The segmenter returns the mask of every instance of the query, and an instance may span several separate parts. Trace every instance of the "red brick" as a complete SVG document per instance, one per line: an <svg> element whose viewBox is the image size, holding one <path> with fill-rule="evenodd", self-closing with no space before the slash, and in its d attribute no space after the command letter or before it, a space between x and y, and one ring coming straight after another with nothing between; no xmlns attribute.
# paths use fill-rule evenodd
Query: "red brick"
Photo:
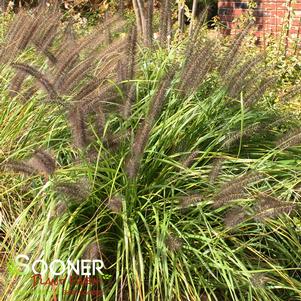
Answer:
<svg viewBox="0 0 301 301"><path fill-rule="evenodd" d="M287 5L287 0L261 0L257 7L254 11L254 15L256 18L256 23L260 31L281 32L285 30L284 28L287 23L287 19L289 12ZM235 1L229 1L223 0L218 2L219 13L222 20L228 23L227 25L231 28L233 25L233 18L234 18L244 13L246 8L247 0L243 2ZM291 28L289 29L289 33L295 35L300 31L299 27L301 26L301 0L297 0L297 3L292 3L291 6L293 9L293 14L291 14L291 18L290 22Z"/></svg>

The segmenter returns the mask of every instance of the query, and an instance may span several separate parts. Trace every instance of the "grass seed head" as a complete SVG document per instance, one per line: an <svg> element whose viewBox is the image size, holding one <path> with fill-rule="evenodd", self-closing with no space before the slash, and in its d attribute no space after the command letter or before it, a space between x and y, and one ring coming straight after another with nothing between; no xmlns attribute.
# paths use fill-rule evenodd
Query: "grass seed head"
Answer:
<svg viewBox="0 0 301 301"><path fill-rule="evenodd" d="M234 227L241 223L245 220L247 216L246 213L245 208L239 206L234 208L233 208L227 212L224 218L224 221L225 227L230 228Z"/></svg>
<svg viewBox="0 0 301 301"><path fill-rule="evenodd" d="M25 175L30 176L36 175L36 171L33 167L29 165L25 162L17 160L11 160L7 162L2 164L2 168L3 168L6 170L10 170L16 173L20 173Z"/></svg>
<svg viewBox="0 0 301 301"><path fill-rule="evenodd" d="M74 183L60 182L55 185L55 189L58 193L62 194L71 199L78 202L83 201L88 198L91 193L91 188L90 186L87 178L84 178Z"/></svg>
<svg viewBox="0 0 301 301"><path fill-rule="evenodd" d="M271 218L275 218L281 215L282 214L291 214L294 209L296 208L296 204L287 202L277 198L264 193L259 193L257 197L257 203L254 207L255 214L254 219L258 222L264 222L266 219Z"/></svg>
<svg viewBox="0 0 301 301"><path fill-rule="evenodd" d="M183 242L180 238L173 234L169 234L166 239L166 242L165 242L168 249L172 252L176 252L182 249L183 245Z"/></svg>
<svg viewBox="0 0 301 301"><path fill-rule="evenodd" d="M257 273L253 275L252 276L250 280L250 281L253 286L257 288L264 288L266 285L268 281L269 283L270 278L264 273Z"/></svg>
<svg viewBox="0 0 301 301"><path fill-rule="evenodd" d="M36 150L31 158L28 162L28 165L32 166L34 169L43 174L47 176L51 175L55 172L56 166L56 162L52 155L47 151L41 149L37 149L39 150Z"/></svg>
<svg viewBox="0 0 301 301"><path fill-rule="evenodd" d="M284 150L291 147L301 144L301 128L298 128L290 131L278 140L276 144L281 150Z"/></svg>
<svg viewBox="0 0 301 301"><path fill-rule="evenodd" d="M203 197L199 194L193 194L181 198L179 202L179 206L183 209L187 208L192 205L196 204L202 201L203 199Z"/></svg>
<svg viewBox="0 0 301 301"><path fill-rule="evenodd" d="M225 158L215 158L212 163L212 167L209 176L209 180L212 185L215 182L219 175L221 171L223 163L225 160Z"/></svg>
<svg viewBox="0 0 301 301"><path fill-rule="evenodd" d="M90 242L92 243L88 244L83 254L83 258L91 260L100 259L100 258L102 254L101 248L99 242L95 241L96 242Z"/></svg>
<svg viewBox="0 0 301 301"><path fill-rule="evenodd" d="M114 213L121 213L122 209L122 198L119 196L114 196L110 198L109 198L107 202L107 205L110 210Z"/></svg>

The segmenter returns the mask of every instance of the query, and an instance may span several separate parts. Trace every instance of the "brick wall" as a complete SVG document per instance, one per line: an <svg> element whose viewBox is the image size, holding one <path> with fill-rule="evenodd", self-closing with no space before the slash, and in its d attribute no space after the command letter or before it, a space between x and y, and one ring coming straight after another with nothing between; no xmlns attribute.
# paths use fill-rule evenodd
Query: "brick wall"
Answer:
<svg viewBox="0 0 301 301"><path fill-rule="evenodd" d="M285 28L289 18L290 25L289 34L292 38L301 37L301 0L256 0L257 6L254 10L254 15L256 19L257 35L262 36L263 34L280 33L287 33L287 29ZM248 9L248 1L228 0L218 0L218 13L221 20L225 27L225 33L233 33L235 26L234 19L243 13Z"/></svg>

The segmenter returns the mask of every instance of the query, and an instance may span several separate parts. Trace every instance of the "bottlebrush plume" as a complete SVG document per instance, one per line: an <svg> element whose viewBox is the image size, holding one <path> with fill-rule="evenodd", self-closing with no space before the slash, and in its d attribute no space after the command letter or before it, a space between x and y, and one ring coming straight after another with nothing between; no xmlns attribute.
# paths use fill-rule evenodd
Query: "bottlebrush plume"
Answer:
<svg viewBox="0 0 301 301"><path fill-rule="evenodd" d="M88 198L91 192L91 188L89 184L88 179L84 178L74 183L62 182L58 182L55 186L55 190L59 193L60 193L73 200L79 202L84 200Z"/></svg>
<svg viewBox="0 0 301 301"><path fill-rule="evenodd" d="M138 130L135 136L134 142L131 149L131 154L127 159L125 164L125 168L128 175L131 179L136 177L139 169L140 163L140 161L144 152L144 148L145 148L152 128L151 124L146 121L143 124Z"/></svg>
<svg viewBox="0 0 301 301"><path fill-rule="evenodd" d="M52 155L48 152L44 150L40 149L39 149L35 151L33 155L28 162L28 164L40 173L47 176L51 175L55 172L56 166L56 162Z"/></svg>
<svg viewBox="0 0 301 301"><path fill-rule="evenodd" d="M291 131L290 131L277 141L276 145L282 150L284 150L291 147L296 146L301 144L301 128L298 128Z"/></svg>
<svg viewBox="0 0 301 301"><path fill-rule="evenodd" d="M160 23L160 31L159 29L160 35L160 42L161 46L165 46L167 42L168 38L169 34L170 36L171 17L171 0L163 0L161 4Z"/></svg>
<svg viewBox="0 0 301 301"><path fill-rule="evenodd" d="M60 47L56 50L55 54L58 59L57 69L55 74L58 76L63 73L64 69L61 68L62 65L69 56L69 53L75 49L78 44L78 40L77 40L73 30L71 29L72 25L69 21L67 27L64 31L60 40ZM74 56L75 60L75 61L79 58L79 54L77 51ZM68 67L64 70L69 70L71 69ZM71 65L67 64L67 67ZM70 27L70 29L67 28Z"/></svg>
<svg viewBox="0 0 301 301"><path fill-rule="evenodd" d="M121 56L124 55L126 44L126 38L119 38L109 45L102 50L97 49L88 54L86 58L82 61L78 62L74 62L74 64L70 70L64 70L64 73L57 77L55 82L55 86L63 93L70 92L76 89L80 84L89 74L91 70L95 68L96 62L103 62L100 64L101 68L96 68L95 72L96 72L95 78L100 78L104 79L112 77L113 79L116 72L116 63Z"/></svg>
<svg viewBox="0 0 301 301"><path fill-rule="evenodd" d="M294 86L293 85L293 89L292 87L288 92L284 94L280 97L280 101L285 103L286 102L293 100L296 96L300 94L301 90L301 87L298 85Z"/></svg>
<svg viewBox="0 0 301 301"><path fill-rule="evenodd" d="M79 101L86 97L98 88L100 87L103 81L103 79L102 78L98 79L99 78L94 78L94 79L90 81L74 96L71 101L74 102Z"/></svg>
<svg viewBox="0 0 301 301"><path fill-rule="evenodd" d="M26 11L22 9L17 15L15 15L13 20L11 24L8 29L7 33L5 37L5 41L4 42L5 46L10 46L15 43L17 42L18 38L17 36L20 34L20 28L22 31L22 25L27 21L29 17L27 12Z"/></svg>
<svg viewBox="0 0 301 301"><path fill-rule="evenodd" d="M245 87L246 79L250 74L253 68L261 62L263 61L264 57L263 53L262 55L258 55L258 56L249 60L239 68L239 70L231 76L227 76L226 80L226 86L228 91L228 95L233 98L239 97L243 87ZM251 80L255 81L253 75Z"/></svg>
<svg viewBox="0 0 301 301"><path fill-rule="evenodd" d="M56 56L48 49L43 47L43 45L39 44L39 42L34 41L34 45L36 48L38 50L46 56L52 66L54 66L57 62L58 60Z"/></svg>
<svg viewBox="0 0 301 301"><path fill-rule="evenodd" d="M80 50L75 40L69 43L73 45L66 45L63 52L61 53L56 53L55 55L57 58L57 62L55 66L54 73L53 78L54 76L54 86L58 89L64 91L68 90L64 88L64 82L68 79L68 75L71 71L73 69L79 64L80 53L81 49ZM74 53L71 57L70 53ZM75 47L76 51L73 50Z"/></svg>
<svg viewBox="0 0 301 301"><path fill-rule="evenodd" d="M236 177L232 180L228 182L223 185L220 191L214 198L214 202L213 207L217 208L230 201L235 199L244 198L246 194L245 188L250 184L259 181L263 179L263 175L257 172L251 171L243 175L238 177Z"/></svg>
<svg viewBox="0 0 301 301"><path fill-rule="evenodd" d="M196 158L197 158L200 152L198 150L191 152L182 162L182 164L183 166L188 168L191 167L191 166Z"/></svg>
<svg viewBox="0 0 301 301"><path fill-rule="evenodd" d="M241 139L243 137L245 138L254 135L258 130L262 129L262 125L260 124L253 124L248 126L241 132L242 131L237 131L230 134L226 137L225 141L222 146L224 148L228 149Z"/></svg>
<svg viewBox="0 0 301 301"><path fill-rule="evenodd" d="M101 137L102 139L104 132L104 130L106 122L106 116L103 107L101 105L97 105L99 106L95 107L95 121L97 133L100 139Z"/></svg>
<svg viewBox="0 0 301 301"><path fill-rule="evenodd" d="M38 27L37 34L33 37L33 41L40 45L41 46L43 50L49 49L52 45L54 40L57 35L61 22L61 17L62 17L60 12L59 9L54 9L54 10L46 8L40 12L40 22Z"/></svg>
<svg viewBox="0 0 301 301"><path fill-rule="evenodd" d="M114 213L120 213L122 210L122 198L119 196L112 196L112 197L108 199L107 203L107 207Z"/></svg>
<svg viewBox="0 0 301 301"><path fill-rule="evenodd" d="M137 45L129 45L129 43L134 43L134 42L131 38L130 40L130 35L127 36L114 39L114 41L100 50L95 51L96 58L104 63L104 62L108 60L112 55L123 56L135 58L136 50ZM129 64L131 60L127 60L128 65Z"/></svg>
<svg viewBox="0 0 301 301"><path fill-rule="evenodd" d="M8 41L7 47L5 51L6 53L5 57L6 57L7 62L10 62L14 57L18 55L18 53L26 48L32 38L35 34L37 30L39 21L38 18L35 18L24 12L25 13L21 15L22 23L18 24L18 26L17 30L14 35L14 40Z"/></svg>
<svg viewBox="0 0 301 301"><path fill-rule="evenodd" d="M39 22L37 17L36 19L28 14L25 10L21 10L15 17L9 28L8 32L6 35L3 47L1 53L0 62L6 64L11 62L18 54L22 50L24 50L34 35L37 29L38 22Z"/></svg>
<svg viewBox="0 0 301 301"><path fill-rule="evenodd" d="M171 85L177 71L177 66L171 66L161 81L161 82L157 91L151 101L150 106L150 107L147 118L152 125L153 123L158 116L158 115L161 111L165 101L167 92Z"/></svg>
<svg viewBox="0 0 301 301"><path fill-rule="evenodd" d="M114 81L119 83L120 82L118 76L119 76L118 72L118 64L119 60L123 61L124 57L124 53L120 52L119 55L115 53L111 53L111 55L106 57L100 67L95 70L96 75L94 75L98 78L103 78L101 79L106 80L110 79ZM120 51L122 51L121 48Z"/></svg>
<svg viewBox="0 0 301 301"><path fill-rule="evenodd" d="M218 195L214 198L213 208L219 208L231 201L248 198L247 197L247 193L239 187L238 186L239 192L234 192L222 193Z"/></svg>
<svg viewBox="0 0 301 301"><path fill-rule="evenodd" d="M234 227L241 223L246 219L247 215L245 208L238 206L232 209L227 212L224 218L224 221L225 227L230 228Z"/></svg>
<svg viewBox="0 0 301 301"><path fill-rule="evenodd" d="M148 47L152 47L153 37L153 17L154 5L154 1L152 0L148 0L147 3L146 23L145 41L145 45Z"/></svg>
<svg viewBox="0 0 301 301"><path fill-rule="evenodd" d="M12 79L10 83L9 91L9 95L12 97L14 97L18 95L21 91L22 85L24 81L28 75L28 74L22 71L18 71Z"/></svg>
<svg viewBox="0 0 301 301"><path fill-rule="evenodd" d="M123 104L124 110L120 113L124 116L129 112L132 103L132 99L134 96L135 91L135 87L131 81L134 79L136 70L136 63L137 41L137 28L133 26L131 33L128 37L126 52L125 56L121 57L118 63L118 67L117 78L123 92L124 96L124 100Z"/></svg>
<svg viewBox="0 0 301 301"><path fill-rule="evenodd" d="M41 30L38 31L40 31L39 34L40 34L37 38L33 39L33 43L34 45L38 45L39 50L43 53L52 46L54 40L58 32L59 22L59 20L57 19L50 19L49 22L49 26Z"/></svg>
<svg viewBox="0 0 301 301"><path fill-rule="evenodd" d="M203 10L202 8L202 12L199 15L201 16L197 16L198 12L197 13L198 8L198 4L197 1L193 1L192 11L190 24L189 27L189 37L192 37L195 31L200 31L200 27L205 23L203 22L207 22L208 18L208 14L209 8L210 10L209 4L205 4Z"/></svg>
<svg viewBox="0 0 301 301"><path fill-rule="evenodd" d="M257 203L254 207L255 214L254 219L259 222L262 222L269 218L275 218L284 213L289 214L296 208L296 204L285 201L282 200L264 193L259 193L257 196Z"/></svg>
<svg viewBox="0 0 301 301"><path fill-rule="evenodd" d="M78 86L82 80L86 77L93 67L93 63L94 63L96 58L94 57L90 57L74 66L69 72L67 72L61 76L57 77L55 83L55 87L62 93L70 92L73 88Z"/></svg>
<svg viewBox="0 0 301 301"><path fill-rule="evenodd" d="M195 54L197 54L201 48L203 43L199 40L200 35L200 31L207 17L208 7L206 7L203 11L200 18L197 21L191 34L189 38L188 45L186 46L185 53L185 61L182 69L186 69L187 67L194 59Z"/></svg>
<svg viewBox="0 0 301 301"><path fill-rule="evenodd" d="M164 102L166 98L167 91L171 84L176 72L175 68L171 67L167 73L163 78L154 96L151 100L150 107L147 115L143 123L139 127L135 135L134 141L132 145L130 154L126 160L125 164L125 168L129 178L135 178L139 170L141 160L143 156L145 148L147 144L152 128L157 117L162 109Z"/></svg>
<svg viewBox="0 0 301 301"><path fill-rule="evenodd" d="M222 166L225 160L225 158L217 158L213 160L212 164L212 168L209 175L209 181L212 185L214 183L219 175L222 168Z"/></svg>
<svg viewBox="0 0 301 301"><path fill-rule="evenodd" d="M84 149L88 146L89 142L87 131L87 126L85 118L85 115L82 110L79 106L74 105L69 108L68 116L69 124L71 129L73 140L74 145L80 149Z"/></svg>
<svg viewBox="0 0 301 301"><path fill-rule="evenodd" d="M189 207L190 206L198 203L202 201L203 199L203 197L199 194L194 194L186 196L180 198L179 203L180 208L184 209Z"/></svg>
<svg viewBox="0 0 301 301"><path fill-rule="evenodd" d="M134 78L134 74L135 70L134 68L135 66L137 47L137 28L134 26L132 29L130 34L128 38L127 58L128 67L127 68L127 79L130 80Z"/></svg>
<svg viewBox="0 0 301 301"><path fill-rule="evenodd" d="M72 47L69 52L64 52L62 56L59 60L57 65L56 76L57 80L64 74L66 73L66 70L71 70L78 59L79 55L82 50L89 51L87 50L93 51L99 47L106 39L106 31L108 26L111 26L111 30L115 32L116 31L121 29L125 24L123 20L119 18L114 17L109 19L101 26L95 29L96 30L87 37L85 37L76 44L74 43Z"/></svg>
<svg viewBox="0 0 301 301"><path fill-rule="evenodd" d="M100 105L101 106L104 112L109 105L114 104L116 105L116 98L117 100L119 95L117 92L115 87L111 85L104 85L100 87L100 92L96 93L90 97L89 98L90 95L78 102L78 105L85 114L92 112L96 112Z"/></svg>
<svg viewBox="0 0 301 301"><path fill-rule="evenodd" d="M77 36L76 37L76 33L74 29L74 20L70 19L66 22L65 27L62 36L62 41L61 45L65 45L69 43L71 41L75 41Z"/></svg>
<svg viewBox="0 0 301 301"><path fill-rule="evenodd" d="M123 63L121 59L120 59L117 64L117 82L122 84L119 85L123 85L125 84L120 82L123 82L125 80L126 76L126 70L124 62Z"/></svg>
<svg viewBox="0 0 301 301"><path fill-rule="evenodd" d="M5 170L10 170L14 172L23 174L29 176L37 175L36 174L36 170L25 162L17 160L9 160L8 162L0 164L2 165L1 168L3 168Z"/></svg>
<svg viewBox="0 0 301 301"><path fill-rule="evenodd" d="M97 149L93 146L89 147L85 152L85 161L91 164L95 164L97 162L99 155L99 149Z"/></svg>
<svg viewBox="0 0 301 301"><path fill-rule="evenodd" d="M176 252L182 249L183 245L183 241L178 237L174 234L169 234L167 237L165 242L168 249L172 252Z"/></svg>
<svg viewBox="0 0 301 301"><path fill-rule="evenodd" d="M250 281L254 287L259 288L264 288L266 285L271 279L264 273L261 273L261 272L253 275L250 279Z"/></svg>
<svg viewBox="0 0 301 301"><path fill-rule="evenodd" d="M92 260L99 259L102 257L102 251L100 245L98 241L94 241L94 242L89 243L86 248L83 254L83 258L86 259Z"/></svg>
<svg viewBox="0 0 301 301"><path fill-rule="evenodd" d="M59 98L58 94L53 85L47 77L35 68L29 65L21 63L13 63L12 66L18 70L19 70L32 76L40 83L42 88L46 91L51 99L60 99L60 96Z"/></svg>
<svg viewBox="0 0 301 301"><path fill-rule="evenodd" d="M43 22L41 18L41 14L39 11L37 16L30 16L28 20L31 20L22 25L27 28L26 29L23 33L19 40L18 50L24 50L33 39L36 35L40 24Z"/></svg>
<svg viewBox="0 0 301 301"><path fill-rule="evenodd" d="M186 59L185 63L182 69L178 89L183 96L187 96L195 91L199 86L205 78L208 71L213 67L214 63L214 52L215 42L212 40L206 40L205 45L199 46L199 42L196 43L194 51L190 54L192 58Z"/></svg>
<svg viewBox="0 0 301 301"><path fill-rule="evenodd" d="M113 152L117 151L123 141L126 141L129 137L130 136L129 131L125 131L118 134L115 134L109 131L109 132L106 133L106 136L104 140L104 145Z"/></svg>
<svg viewBox="0 0 301 301"><path fill-rule="evenodd" d="M37 85L29 87L27 90L26 89L22 95L22 101L25 102L29 101L38 91L39 90L38 87L35 86Z"/></svg>
<svg viewBox="0 0 301 301"><path fill-rule="evenodd" d="M225 56L219 68L220 74L224 77L229 71L233 65L236 61L235 59L238 53L238 51L244 39L254 24L254 20L252 20L248 22L248 23L242 31L234 38L232 43L229 49L229 51Z"/></svg>
<svg viewBox="0 0 301 301"><path fill-rule="evenodd" d="M256 104L257 101L261 99L265 92L276 83L277 79L276 77L272 76L262 80L260 84L249 92L246 96L244 100L244 104L246 108L249 108Z"/></svg>
<svg viewBox="0 0 301 301"><path fill-rule="evenodd" d="M123 105L121 109L121 115L125 120L129 118L131 114L132 106L136 99L136 86L133 84L132 84L128 93L125 98L124 104Z"/></svg>
<svg viewBox="0 0 301 301"><path fill-rule="evenodd" d="M67 212L68 208L67 203L63 201L59 201L55 207L51 215L52 218L57 217L59 217L63 216L64 213Z"/></svg>

